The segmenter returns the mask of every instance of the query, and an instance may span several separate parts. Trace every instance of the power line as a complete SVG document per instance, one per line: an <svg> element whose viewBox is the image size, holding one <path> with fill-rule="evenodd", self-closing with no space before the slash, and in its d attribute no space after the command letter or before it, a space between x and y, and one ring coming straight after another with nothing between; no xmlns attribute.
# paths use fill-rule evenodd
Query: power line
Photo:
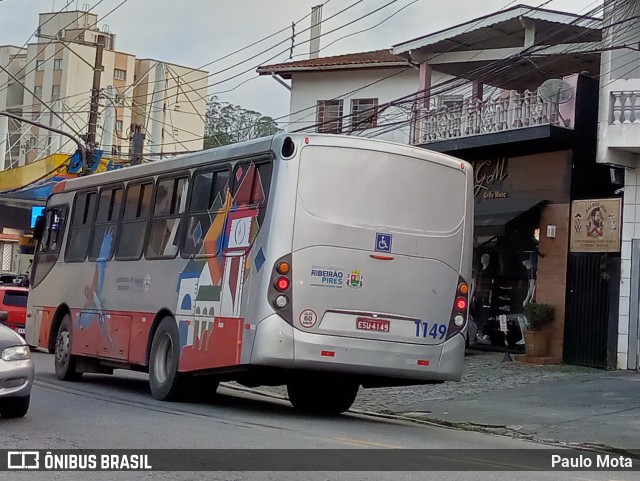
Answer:
<svg viewBox="0 0 640 481"><path fill-rule="evenodd" d="M38 32L40 28L48 23L52 20L59 14L63 12L74 0L69 0L67 4L63 6L61 10L56 13L37 28L23 44L20 48L21 50L25 48L29 42ZM15 58L15 56L10 58L8 63L4 66L8 67Z"/></svg>
<svg viewBox="0 0 640 481"><path fill-rule="evenodd" d="M468 72L466 76L475 78L476 80L480 80L484 77L495 74L496 70L490 70L501 64L503 65L497 71L503 70L511 66L514 60L518 60L525 57L526 54L531 54L546 48L548 46L542 46L535 50L531 47L523 49L521 52L506 58L497 60L486 66L481 67L472 72ZM419 99L421 95L429 94L430 95L434 94L433 90L443 85L453 82L461 82L468 83L469 79L458 77L454 77L453 79L449 79L431 87L428 89L411 94L389 102L389 104L395 103L402 100L414 101ZM329 123L337 121L338 118L296 130L294 132L306 131L310 129L317 128ZM579 16L570 23L559 28L563 29L568 28L574 24L579 22L585 18L591 18L592 11L587 15ZM484 74L477 77L469 73L479 73L484 71ZM461 87L461 84L447 90L451 90ZM338 119L343 120L348 116L344 115ZM547 0L543 5L549 4L551 0ZM531 7L532 10L537 7ZM445 92L439 92L440 95ZM547 38L551 38L550 34ZM310 108L316 107L312 105Z"/></svg>
<svg viewBox="0 0 640 481"><path fill-rule="evenodd" d="M332 100L337 100L341 98L346 97L373 84L368 84L360 88L333 98ZM475 21L471 21L469 26L467 28L463 33L466 33L477 26L481 21L480 19ZM316 109L317 105L313 103L313 105L292 113L288 114L288 116L294 115L302 112L307 110ZM513 0L501 8L498 12L503 11L515 2L517 0ZM446 53L456 48L457 47L453 46L448 49L444 52L442 54ZM287 116L287 115L280 117L274 120L279 120ZM456 80L460 78L459 77L452 79L452 80ZM396 74L392 74L393 77ZM534 7L530 8L533 9Z"/></svg>
<svg viewBox="0 0 640 481"><path fill-rule="evenodd" d="M367 17L373 14L400 0L390 0L390 1L370 12L358 18L340 26L328 32L322 33L320 37L324 36L346 27ZM218 72L207 75L206 78L212 77L248 62L270 51L286 42L287 40L277 43L269 48L241 62L237 63ZM232 80L240 76L257 68L257 66L254 66L249 69L220 81L208 85L211 87ZM365 0L358 0L322 22L325 22L341 14ZM289 51L288 47L265 61L270 61L279 56ZM184 83L187 85L200 79L198 79ZM309 31L310 27L302 31ZM310 42L307 39L303 44ZM159 93L167 90L160 90Z"/></svg>
<svg viewBox="0 0 640 481"><path fill-rule="evenodd" d="M68 122L29 88L21 81L12 74L4 67L0 66L0 68L26 91L30 93L34 99L35 99L39 102L73 132L78 136L82 136L77 132L69 122ZM123 0L103 17L103 19L109 16L125 4L129 0ZM100 0L93 8L97 6L105 0ZM65 28L74 23L75 20L65 26ZM56 54L55 53L46 60L50 60ZM52 40L46 45L48 45L49 45L54 41ZM20 70L23 71L27 64ZM86 162L82 164L86 166ZM37 61L36 63L36 69L37 67ZM100 68L97 65L96 68ZM30 123L27 120L26 123Z"/></svg>
<svg viewBox="0 0 640 481"><path fill-rule="evenodd" d="M346 38L366 32L378 27L392 18L405 9L422 0L414 0L400 8L386 18L374 25L365 29L345 35L322 47L320 51L324 50L338 42ZM231 92L253 80L260 78L260 76L254 76L241 82L235 86L229 89L212 93L211 95L217 95ZM307 55L303 53L294 55L289 58L294 58ZM244 72L244 74L252 72L253 70ZM513 3L518 0L514 0L510 3Z"/></svg>
<svg viewBox="0 0 640 481"><path fill-rule="evenodd" d="M50 40L49 42L44 44L45 45L36 44L39 48L38 53L43 52L48 46L52 45L54 41ZM21 74L26 69L28 65L37 59L37 55L30 61L25 63L25 65L16 73ZM89 9L86 13L88 13L99 5L106 0L99 0L94 6ZM1 86L0 87L0 93L1 93L8 88L9 82L8 82ZM73 20L62 28L63 30L70 26L74 24L76 20ZM55 52L54 55L52 55L42 62L45 63L55 56ZM24 74L25 76L32 72L36 70L35 68ZM35 33L31 36L27 42L37 34L37 28ZM61 11L56 13L52 19L59 14L63 12Z"/></svg>

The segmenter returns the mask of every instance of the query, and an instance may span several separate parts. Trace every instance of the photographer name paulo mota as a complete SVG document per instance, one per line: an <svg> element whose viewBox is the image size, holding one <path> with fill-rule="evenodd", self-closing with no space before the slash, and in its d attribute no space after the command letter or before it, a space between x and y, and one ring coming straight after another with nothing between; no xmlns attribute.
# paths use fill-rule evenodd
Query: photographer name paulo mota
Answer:
<svg viewBox="0 0 640 481"><path fill-rule="evenodd" d="M633 468L633 458L618 455L598 454L591 453L586 455L563 456L558 454L551 455L551 467L558 469L583 469L587 470L608 469Z"/></svg>
<svg viewBox="0 0 640 481"><path fill-rule="evenodd" d="M5 418L16 418L25 416L29 408L30 396L34 375L34 366L30 356L29 348L24 339L15 332L0 323L0 417ZM0 312L0 322L2 321L2 317L3 312Z"/></svg>

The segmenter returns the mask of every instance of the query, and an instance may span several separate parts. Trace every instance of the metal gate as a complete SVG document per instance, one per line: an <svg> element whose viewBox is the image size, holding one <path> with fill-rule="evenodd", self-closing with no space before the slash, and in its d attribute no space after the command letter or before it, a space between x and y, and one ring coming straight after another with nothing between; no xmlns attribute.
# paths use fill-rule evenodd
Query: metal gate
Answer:
<svg viewBox="0 0 640 481"><path fill-rule="evenodd" d="M565 363L608 369L615 369L615 345L611 353L611 345L616 342L619 281L620 265L618 255L598 253L570 253L567 276L567 295L563 354ZM612 324L615 329L612 336L611 328Z"/></svg>

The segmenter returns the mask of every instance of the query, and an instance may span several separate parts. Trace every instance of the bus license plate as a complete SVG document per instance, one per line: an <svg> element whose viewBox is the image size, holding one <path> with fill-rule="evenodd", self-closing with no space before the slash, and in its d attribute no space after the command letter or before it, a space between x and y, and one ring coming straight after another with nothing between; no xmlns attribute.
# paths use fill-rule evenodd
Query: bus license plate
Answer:
<svg viewBox="0 0 640 481"><path fill-rule="evenodd" d="M390 328L390 321L371 318L359 317L356 320L356 329L361 330L372 331L385 332L389 332Z"/></svg>
<svg viewBox="0 0 640 481"><path fill-rule="evenodd" d="M18 334L24 334L26 333L26 329L24 328L18 328L17 330Z"/></svg>

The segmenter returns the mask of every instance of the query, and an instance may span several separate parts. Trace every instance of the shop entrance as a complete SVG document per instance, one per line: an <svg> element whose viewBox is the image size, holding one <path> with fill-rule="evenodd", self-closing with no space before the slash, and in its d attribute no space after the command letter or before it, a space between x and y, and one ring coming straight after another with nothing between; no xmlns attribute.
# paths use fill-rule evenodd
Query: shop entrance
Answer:
<svg viewBox="0 0 640 481"><path fill-rule="evenodd" d="M612 357L608 347L617 334L617 309L611 312L610 307L616 307L620 279L619 258L618 254L590 253L571 253L569 257L567 277L567 295L563 354L565 363L606 369L615 369L615 349ZM614 328L613 336L608 332Z"/></svg>

